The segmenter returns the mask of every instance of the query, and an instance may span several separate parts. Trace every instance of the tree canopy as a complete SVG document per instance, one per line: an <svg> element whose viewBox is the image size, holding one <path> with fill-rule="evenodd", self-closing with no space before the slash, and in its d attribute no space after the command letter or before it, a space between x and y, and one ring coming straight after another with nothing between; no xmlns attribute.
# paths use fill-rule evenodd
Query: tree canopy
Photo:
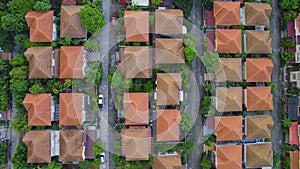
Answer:
<svg viewBox="0 0 300 169"><path fill-rule="evenodd" d="M182 113L181 116L182 118L180 123L180 127L186 134L189 133L193 125L193 120L189 114L187 113Z"/></svg>
<svg viewBox="0 0 300 169"><path fill-rule="evenodd" d="M46 12L50 10L52 6L51 5L49 0L40 0L42 1L37 1L34 5L34 9L37 11L42 12Z"/></svg>
<svg viewBox="0 0 300 169"><path fill-rule="evenodd" d="M156 7L160 5L163 1L164 0L151 0L151 3L153 7Z"/></svg>
<svg viewBox="0 0 300 169"><path fill-rule="evenodd" d="M207 72L214 73L215 69L219 68L220 66L220 62L218 53L214 52L204 52L204 54L201 58L202 63L205 65L206 69Z"/></svg>
<svg viewBox="0 0 300 169"><path fill-rule="evenodd" d="M96 9L96 5L88 4L89 5L85 5L84 8L81 8L79 13L81 18L81 22L84 28L88 30L87 31L93 34L100 30L105 26L105 17L97 7Z"/></svg>

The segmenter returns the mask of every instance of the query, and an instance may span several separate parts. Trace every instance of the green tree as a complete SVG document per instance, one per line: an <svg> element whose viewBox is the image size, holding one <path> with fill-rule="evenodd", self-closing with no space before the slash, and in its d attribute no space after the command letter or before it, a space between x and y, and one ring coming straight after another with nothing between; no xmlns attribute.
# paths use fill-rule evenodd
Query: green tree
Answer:
<svg viewBox="0 0 300 169"><path fill-rule="evenodd" d="M88 65L88 69L85 75L85 78L86 82L92 85L95 85L100 83L100 81L102 74L102 68L101 70L100 66L98 62L90 62L86 65Z"/></svg>
<svg viewBox="0 0 300 169"><path fill-rule="evenodd" d="M296 19L298 14L297 12L293 11L289 10L291 11L283 12L283 21L287 22L287 21Z"/></svg>
<svg viewBox="0 0 300 169"><path fill-rule="evenodd" d="M33 10L33 5L34 7L35 0L12 0L7 4L8 10L11 12L9 13L16 14L20 14L20 17L25 21L24 15L25 17L26 13L32 10Z"/></svg>
<svg viewBox="0 0 300 169"><path fill-rule="evenodd" d="M13 58L9 61L10 65L14 67L21 66L27 66L28 64L28 62L24 56L18 55L20 56L17 56Z"/></svg>
<svg viewBox="0 0 300 169"><path fill-rule="evenodd" d="M204 96L202 101L201 102L201 106L200 110L203 116L206 118L208 115L212 105L212 101L210 97L208 96Z"/></svg>
<svg viewBox="0 0 300 169"><path fill-rule="evenodd" d="M48 81L48 84L47 91L56 95L62 92L63 90L63 86L60 81L59 81L55 79L52 79Z"/></svg>
<svg viewBox="0 0 300 169"><path fill-rule="evenodd" d="M17 146L14 154L12 160L13 168L16 169L23 169L28 168L26 169L33 168L34 168L31 164L27 163L27 148L25 144L21 141L20 140L18 145L19 146Z"/></svg>
<svg viewBox="0 0 300 169"><path fill-rule="evenodd" d="M280 5L281 9L286 10L294 10L298 9L299 5L298 7L299 3L299 0L282 0L279 4L279 7Z"/></svg>
<svg viewBox="0 0 300 169"><path fill-rule="evenodd" d="M283 162L284 169L290 169L290 164L291 160L289 156L285 156Z"/></svg>
<svg viewBox="0 0 300 169"><path fill-rule="evenodd" d="M94 52L98 51L99 47L99 45L97 41L95 40L87 40L84 45L86 49L90 50Z"/></svg>
<svg viewBox="0 0 300 169"><path fill-rule="evenodd" d="M21 67L16 67L11 70L9 74L15 78L22 79L27 79L28 75L28 66L19 66Z"/></svg>
<svg viewBox="0 0 300 169"><path fill-rule="evenodd" d="M99 139L98 138L92 148L92 154L96 156L99 155L104 152L104 148L103 145Z"/></svg>
<svg viewBox="0 0 300 169"><path fill-rule="evenodd" d="M64 46L70 46L72 42L72 40L71 36L67 35L63 40L62 38L57 42L61 45Z"/></svg>
<svg viewBox="0 0 300 169"><path fill-rule="evenodd" d="M288 61L294 58L295 57L295 53L288 51L284 51L281 55L281 59L286 62L287 61Z"/></svg>
<svg viewBox="0 0 300 169"><path fill-rule="evenodd" d="M284 48L292 48L296 46L296 43L295 42L292 38L286 37L284 38L283 39L283 44Z"/></svg>
<svg viewBox="0 0 300 169"><path fill-rule="evenodd" d="M190 14L192 7L193 9L193 4L192 0L175 0L175 6L176 6L182 10L183 10L184 16L187 18Z"/></svg>
<svg viewBox="0 0 300 169"><path fill-rule="evenodd" d="M201 60L206 68L206 71L211 73L215 73L213 72L220 67L220 62L218 53L212 52L204 52L204 54L201 58Z"/></svg>
<svg viewBox="0 0 300 169"><path fill-rule="evenodd" d="M26 27L24 23L20 18L21 18L20 15L7 14L7 15L2 16L1 19L1 26L4 31L9 31L20 32L24 31L25 28L26 30Z"/></svg>
<svg viewBox="0 0 300 169"><path fill-rule="evenodd" d="M79 167L82 169L86 169L89 168L89 161L88 160L84 160L84 161L79 163Z"/></svg>
<svg viewBox="0 0 300 169"><path fill-rule="evenodd" d="M153 7L156 7L160 5L163 1L164 0L151 0L151 3Z"/></svg>
<svg viewBox="0 0 300 169"><path fill-rule="evenodd" d="M12 49L12 43L10 37L9 38L9 33L3 30L0 30L0 45L1 49L5 51L6 52L10 52Z"/></svg>
<svg viewBox="0 0 300 169"><path fill-rule="evenodd" d="M33 94L45 93L46 91L45 87L40 83L37 83L35 84L29 88L29 92Z"/></svg>
<svg viewBox="0 0 300 169"><path fill-rule="evenodd" d="M56 163L55 161L51 161L53 162L48 163L46 167L44 168L47 169L61 169L62 168L62 164Z"/></svg>
<svg viewBox="0 0 300 169"><path fill-rule="evenodd" d="M185 134L189 133L192 128L193 124L193 120L189 114L187 113L182 113L181 115L182 119L181 117L180 127L185 133Z"/></svg>
<svg viewBox="0 0 300 169"><path fill-rule="evenodd" d="M212 167L212 163L210 159L206 156L203 156L202 160L201 161L201 165L203 169L211 169Z"/></svg>
<svg viewBox="0 0 300 169"><path fill-rule="evenodd" d="M187 64L190 65L191 61L198 56L198 54L196 48L196 40L193 36L192 34L187 34L183 36L183 42L185 46L184 51L184 56L185 54Z"/></svg>
<svg viewBox="0 0 300 169"><path fill-rule="evenodd" d="M84 28L89 32L93 34L102 29L105 25L105 17L97 7L96 9L96 5L92 5L88 4L90 5L85 5L84 8L81 8L79 13L81 18L81 22Z"/></svg>
<svg viewBox="0 0 300 169"><path fill-rule="evenodd" d="M94 167L95 168L100 166L101 162L100 158L95 158L91 163L92 167Z"/></svg>
<svg viewBox="0 0 300 169"><path fill-rule="evenodd" d="M291 127L291 122L289 118L285 118L280 122L282 122L282 126L285 128L287 128Z"/></svg>
<svg viewBox="0 0 300 169"><path fill-rule="evenodd" d="M34 9L37 11L42 12L46 12L50 10L52 6L51 5L50 1L48 0L40 0L42 1L37 1L34 5Z"/></svg>

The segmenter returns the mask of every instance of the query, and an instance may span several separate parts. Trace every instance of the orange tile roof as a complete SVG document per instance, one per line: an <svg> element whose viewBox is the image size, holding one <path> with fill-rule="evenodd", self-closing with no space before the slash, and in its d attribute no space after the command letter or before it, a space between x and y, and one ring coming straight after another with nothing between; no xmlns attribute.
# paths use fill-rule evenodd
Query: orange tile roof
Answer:
<svg viewBox="0 0 300 169"><path fill-rule="evenodd" d="M183 16L183 11L179 9L166 9L164 10L156 10L155 13L155 33L158 34L182 34Z"/></svg>
<svg viewBox="0 0 300 169"><path fill-rule="evenodd" d="M217 141L229 141L238 140L242 140L242 116L218 116L220 117L215 117L215 133Z"/></svg>
<svg viewBox="0 0 300 169"><path fill-rule="evenodd" d="M216 81L219 82L231 81L236 82L241 82L242 80L242 59L240 58L220 58L221 67L219 69L215 70L216 77Z"/></svg>
<svg viewBox="0 0 300 169"><path fill-rule="evenodd" d="M149 109L149 104L148 93L124 93L123 105L125 113L125 124L128 125L147 125L149 122L149 112L148 107Z"/></svg>
<svg viewBox="0 0 300 169"><path fill-rule="evenodd" d="M71 36L73 38L86 38L86 31L81 23L81 19L79 13L80 9L84 7L82 6L61 6L61 10L60 27L60 37L62 38L67 36Z"/></svg>
<svg viewBox="0 0 300 169"><path fill-rule="evenodd" d="M179 91L181 90L182 86L182 84L181 73L157 73L157 105L179 105Z"/></svg>
<svg viewBox="0 0 300 169"><path fill-rule="evenodd" d="M259 115L257 116L247 116L246 119L246 138L248 139L267 138L271 138L271 131L274 125L274 120L273 122L272 116L268 115Z"/></svg>
<svg viewBox="0 0 300 169"><path fill-rule="evenodd" d="M246 37L246 53L261 54L271 54L272 52L272 39L269 32L269 31L248 30L247 30L245 31Z"/></svg>
<svg viewBox="0 0 300 169"><path fill-rule="evenodd" d="M242 51L242 37L241 30L233 29L217 29L216 32L216 48L218 53L241 53Z"/></svg>
<svg viewBox="0 0 300 169"><path fill-rule="evenodd" d="M71 5L75 5L77 0L62 0L63 5L64 4Z"/></svg>
<svg viewBox="0 0 300 169"><path fill-rule="evenodd" d="M273 110L273 94L271 94L271 87L267 86L269 87L247 87L247 111L260 111L269 110Z"/></svg>
<svg viewBox="0 0 300 169"><path fill-rule="evenodd" d="M291 161L290 162L290 169L299 169L300 167L300 160L299 151L290 151L289 153Z"/></svg>
<svg viewBox="0 0 300 169"><path fill-rule="evenodd" d="M51 126L51 95L50 93L48 94L26 94L26 95L23 102L25 108L28 113L28 125L31 126Z"/></svg>
<svg viewBox="0 0 300 169"><path fill-rule="evenodd" d="M59 144L60 144L59 149L60 152L59 157L59 161L62 162L72 162L77 161L75 162L80 162L84 161L83 156L84 151L83 138L83 131L81 130L60 130L59 135L60 133Z"/></svg>
<svg viewBox="0 0 300 169"><path fill-rule="evenodd" d="M29 63L29 78L52 78L52 71L51 73L52 67L52 47L30 47L32 48L28 48L24 54L24 55L27 59Z"/></svg>
<svg viewBox="0 0 300 169"><path fill-rule="evenodd" d="M246 149L245 147L246 155L246 168L255 168L268 167L272 167L273 165L273 153L271 145L271 143L258 143L256 144L246 144Z"/></svg>
<svg viewBox="0 0 300 169"><path fill-rule="evenodd" d="M151 130L149 129L143 128L145 129L124 129L121 131L122 135L122 155L126 156L126 161L134 161L147 160L149 159L149 155L151 152Z"/></svg>
<svg viewBox="0 0 300 169"><path fill-rule="evenodd" d="M83 121L82 117L83 109L82 110L83 104L83 94L81 93L60 93L59 96L59 106L60 110L59 121L59 125L62 126L76 126L81 125Z"/></svg>
<svg viewBox="0 0 300 169"><path fill-rule="evenodd" d="M157 120L156 133L156 138L158 142L163 141L179 141L179 125L181 120L181 116L179 111L176 109L168 109L164 110L157 110L156 116Z"/></svg>
<svg viewBox="0 0 300 169"><path fill-rule="evenodd" d="M52 11L50 11L43 13L36 11L29 11L26 15L25 17L27 24L30 29L30 41L33 42L52 42L53 36L53 16L54 12Z"/></svg>
<svg viewBox="0 0 300 169"><path fill-rule="evenodd" d="M182 166L181 159L181 157L182 156L174 154L176 155L157 155L153 156L153 169L174 169L174 167L177 167Z"/></svg>
<svg viewBox="0 0 300 169"><path fill-rule="evenodd" d="M215 25L239 25L241 24L240 13L240 2L228 2L214 1L214 9Z"/></svg>
<svg viewBox="0 0 300 169"><path fill-rule="evenodd" d="M160 38L156 38L155 49L155 60L156 64L161 64L168 63L166 64L175 63L185 63L185 60L183 50L184 49L182 39L178 39Z"/></svg>
<svg viewBox="0 0 300 169"><path fill-rule="evenodd" d="M51 131L49 130L30 130L29 132L25 133L25 134L22 140L27 147L27 163L47 163L51 162Z"/></svg>
<svg viewBox="0 0 300 169"><path fill-rule="evenodd" d="M149 40L149 12L147 11L125 11L124 16L124 25L126 33L126 41L129 42L148 42Z"/></svg>
<svg viewBox="0 0 300 169"><path fill-rule="evenodd" d="M233 87L229 88L225 87L217 87L216 90L216 101L217 103L216 108L218 112L225 112L238 111L242 111L242 87Z"/></svg>
<svg viewBox="0 0 300 169"><path fill-rule="evenodd" d="M62 46L60 50L60 73L59 78L84 78L83 70L84 68L84 47L82 46Z"/></svg>
<svg viewBox="0 0 300 169"><path fill-rule="evenodd" d="M226 146L217 146L216 149L216 168L219 169L242 169L242 145L228 145Z"/></svg>
<svg viewBox="0 0 300 169"><path fill-rule="evenodd" d="M271 77L272 71L274 66L271 60L267 58L247 58L246 61L246 81L249 82L271 82Z"/></svg>
<svg viewBox="0 0 300 169"><path fill-rule="evenodd" d="M149 48L150 47L140 46L130 46L126 47L123 53L124 55L124 60L122 61L120 66L122 66L124 67L125 75L126 78L151 78L152 74L152 61L151 52Z"/></svg>
<svg viewBox="0 0 300 169"><path fill-rule="evenodd" d="M270 24L270 18L272 11L272 7L267 3L261 3L245 2L245 19L246 25L260 25L269 26Z"/></svg>

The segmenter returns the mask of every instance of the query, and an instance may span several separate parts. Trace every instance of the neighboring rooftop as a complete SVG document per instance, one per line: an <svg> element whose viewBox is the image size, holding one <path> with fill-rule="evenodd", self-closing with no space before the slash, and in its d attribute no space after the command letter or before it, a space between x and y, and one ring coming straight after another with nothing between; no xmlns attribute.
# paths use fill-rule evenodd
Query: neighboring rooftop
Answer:
<svg viewBox="0 0 300 169"><path fill-rule="evenodd" d="M81 19L79 13L80 9L84 7L82 6L61 6L61 10L60 27L60 37L63 38L67 36L71 36L73 38L86 38L86 31L81 23Z"/></svg>
<svg viewBox="0 0 300 169"><path fill-rule="evenodd" d="M142 128L144 129L124 129L121 131L122 135L122 155L124 155L126 159L126 161L132 161L149 160L149 155L151 152L151 130L146 128Z"/></svg>
<svg viewBox="0 0 300 169"><path fill-rule="evenodd" d="M152 60L149 47L141 46L129 46L127 47L126 47L123 53L124 55L124 59L122 62L123 68L124 66L125 76L127 78L151 78L152 74Z"/></svg>
<svg viewBox="0 0 300 169"><path fill-rule="evenodd" d="M173 5L175 0L163 0L163 3L159 5L161 6L168 7Z"/></svg>
<svg viewBox="0 0 300 169"><path fill-rule="evenodd" d="M126 33L126 41L129 42L148 42L149 40L149 11L125 11L124 16L124 25Z"/></svg>
<svg viewBox="0 0 300 169"><path fill-rule="evenodd" d="M180 138L179 130L180 132L179 126L181 119L180 111L176 109L167 109L165 110L157 110L156 117L156 135L157 133L156 138L157 142L166 141L179 141L179 136Z"/></svg>
<svg viewBox="0 0 300 169"><path fill-rule="evenodd" d="M239 25L241 24L240 13L240 2L228 2L214 1L214 9L213 7L215 20L215 25Z"/></svg>
<svg viewBox="0 0 300 169"><path fill-rule="evenodd" d="M156 41L155 46L155 63L158 64L165 64L178 63L185 63L185 58L183 52L183 48L184 50L182 39L178 39L160 38L156 38L155 41Z"/></svg>
<svg viewBox="0 0 300 169"><path fill-rule="evenodd" d="M81 93L60 93L59 96L59 107L60 111L59 120L59 125L62 126L77 126L82 124L83 120L83 111L82 107L83 103L83 94Z"/></svg>
<svg viewBox="0 0 300 169"><path fill-rule="evenodd" d="M153 169L174 169L174 167L181 167L182 165L181 160L181 156L177 154L173 154L175 155L157 155L153 156Z"/></svg>
<svg viewBox="0 0 300 169"><path fill-rule="evenodd" d="M96 141L96 137L97 135L96 130L86 130L86 140L85 147L86 145L85 150L85 158L88 159L93 159L97 157L92 153L92 149Z"/></svg>
<svg viewBox="0 0 300 169"><path fill-rule="evenodd" d="M166 35L175 34L182 34L183 16L183 11L179 9L167 9L163 10L156 10L155 13L155 33L158 34L168 34Z"/></svg>
<svg viewBox="0 0 300 169"><path fill-rule="evenodd" d="M255 168L268 167L272 167L273 165L273 153L271 145L271 143L258 143L256 144L246 144L246 149L245 147L246 153L246 168Z"/></svg>
<svg viewBox="0 0 300 169"><path fill-rule="evenodd" d="M181 90L182 86L182 82L181 73L157 73L157 105L179 105L179 91Z"/></svg>
<svg viewBox="0 0 300 169"><path fill-rule="evenodd" d="M62 4L69 5L76 5L77 1L78 0L62 0Z"/></svg>
<svg viewBox="0 0 300 169"><path fill-rule="evenodd" d="M36 11L29 11L26 15L25 17L27 24L30 29L30 42L52 42L53 38L53 18L54 12L52 11L45 12L43 13Z"/></svg>
<svg viewBox="0 0 300 169"><path fill-rule="evenodd" d="M291 127L289 129L289 143L292 145L299 145L299 128L298 124L299 126L298 122L291 122Z"/></svg>
<svg viewBox="0 0 300 169"><path fill-rule="evenodd" d="M215 130L216 140L219 141L227 141L242 140L242 116L217 116L219 117L215 117Z"/></svg>
<svg viewBox="0 0 300 169"><path fill-rule="evenodd" d="M240 58L220 58L221 68L215 70L216 77L216 81L219 82L224 82L228 81L237 82L241 82L242 80L242 59Z"/></svg>
<svg viewBox="0 0 300 169"><path fill-rule="evenodd" d="M300 160L299 151L291 151L289 152L290 160L290 169L299 169L300 167Z"/></svg>
<svg viewBox="0 0 300 169"><path fill-rule="evenodd" d="M128 125L145 125L149 124L149 102L148 93L124 93L123 106L125 113L125 124Z"/></svg>
<svg viewBox="0 0 300 169"><path fill-rule="evenodd" d="M241 30L235 29L217 29L216 32L216 48L218 53L242 53L242 34Z"/></svg>
<svg viewBox="0 0 300 169"><path fill-rule="evenodd" d="M46 94L31 94L27 93L24 99L23 104L25 108L28 113L28 125L31 126L51 126L51 104L52 100L51 95L50 93Z"/></svg>
<svg viewBox="0 0 300 169"><path fill-rule="evenodd" d="M260 111L269 110L273 110L273 95L271 92L271 87L269 86L265 87L247 87L246 103L247 111Z"/></svg>
<svg viewBox="0 0 300 169"><path fill-rule="evenodd" d="M82 46L62 46L60 50L60 73L59 77L62 78L80 78L78 79L84 78L84 73L83 75L84 67L84 47Z"/></svg>
<svg viewBox="0 0 300 169"><path fill-rule="evenodd" d="M81 130L60 130L60 135L59 140L60 146L59 150L60 152L59 157L59 161L62 162L80 162L84 161L84 154L83 137L83 131Z"/></svg>
<svg viewBox="0 0 300 169"><path fill-rule="evenodd" d="M287 109L288 115L290 119L290 120L295 121L300 120L300 106L299 108L300 104L300 98L298 97L290 97L292 98L287 98Z"/></svg>
<svg viewBox="0 0 300 169"><path fill-rule="evenodd" d="M267 138L271 138L271 131L274 125L274 120L273 122L272 116L268 115L259 115L257 116L247 116L246 119L246 139L250 139Z"/></svg>
<svg viewBox="0 0 300 169"><path fill-rule="evenodd" d="M30 47L25 51L24 55L27 59L29 63L29 78L44 78L42 79L48 78L52 78L52 47Z"/></svg>
<svg viewBox="0 0 300 169"><path fill-rule="evenodd" d="M51 131L49 130L30 130L29 132L25 133L25 134L22 140L25 144L27 147L27 163L47 163L51 162Z"/></svg>
<svg viewBox="0 0 300 169"><path fill-rule="evenodd" d="M246 81L249 82L271 82L271 76L274 66L271 60L267 58L247 58L246 61Z"/></svg>
<svg viewBox="0 0 300 169"><path fill-rule="evenodd" d="M258 25L269 26L270 24L270 18L272 11L272 7L267 3L261 3L245 2L245 19L246 25Z"/></svg>
<svg viewBox="0 0 300 169"><path fill-rule="evenodd" d="M251 54L271 54L272 52L272 39L269 31L250 30L246 30L245 32L246 36L246 53Z"/></svg>
<svg viewBox="0 0 300 169"><path fill-rule="evenodd" d="M216 92L216 108L218 112L227 112L238 111L242 111L242 105L243 101L242 92L242 87L233 87L229 88L225 87L217 87Z"/></svg>
<svg viewBox="0 0 300 169"><path fill-rule="evenodd" d="M242 145L229 145L225 146L216 146L216 165L217 169L242 169Z"/></svg>

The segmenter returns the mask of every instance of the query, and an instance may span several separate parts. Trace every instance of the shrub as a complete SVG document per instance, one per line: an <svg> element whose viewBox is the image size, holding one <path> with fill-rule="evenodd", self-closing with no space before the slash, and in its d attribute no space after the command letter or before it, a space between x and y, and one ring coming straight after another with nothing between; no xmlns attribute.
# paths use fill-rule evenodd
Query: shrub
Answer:
<svg viewBox="0 0 300 169"><path fill-rule="evenodd" d="M84 45L86 48L86 49L90 50L94 52L98 51L99 47L99 45L97 41L95 40L87 40Z"/></svg>
<svg viewBox="0 0 300 169"><path fill-rule="evenodd" d="M156 7L160 5L163 1L164 0L151 0L151 3L153 7Z"/></svg>
<svg viewBox="0 0 300 169"><path fill-rule="evenodd" d="M203 169L211 169L212 167L212 163L210 159L206 156L203 156L202 160L201 161L201 165Z"/></svg>
<svg viewBox="0 0 300 169"><path fill-rule="evenodd" d="M294 58L295 57L295 53L287 51L284 51L281 55L281 59L285 62L290 60Z"/></svg>
<svg viewBox="0 0 300 169"><path fill-rule="evenodd" d="M98 138L92 148L92 154L96 156L99 155L104 152L104 148L103 145L99 139Z"/></svg>
<svg viewBox="0 0 300 169"><path fill-rule="evenodd" d="M46 12L50 10L52 6L51 5L49 0L40 0L42 1L37 1L34 5L34 9L37 11L42 12Z"/></svg>
<svg viewBox="0 0 300 169"><path fill-rule="evenodd" d="M26 30L26 26L24 22L20 19L22 17L19 15L8 14L1 17L1 26L4 31L8 31L19 32L17 33L24 31L25 28Z"/></svg>
<svg viewBox="0 0 300 169"><path fill-rule="evenodd" d="M284 38L283 39L283 47L286 48L292 48L296 46L296 43L295 42L292 38L286 37Z"/></svg>
<svg viewBox="0 0 300 169"><path fill-rule="evenodd" d="M97 6L93 5L92 5L88 4L90 5L85 5L84 8L81 8L79 13L80 15L82 24L85 29L89 32L93 34L100 30L105 26L105 18L104 14L102 14L100 10L95 7Z"/></svg>
<svg viewBox="0 0 300 169"><path fill-rule="evenodd" d="M189 114L187 113L182 113L181 116L182 117L180 123L180 128L186 133L184 134L188 134L192 128L193 124L193 120Z"/></svg>
<svg viewBox="0 0 300 169"><path fill-rule="evenodd" d="M187 18L190 14L191 11L193 7L193 3L192 0L175 0L174 4L180 9L183 10L184 16Z"/></svg>

